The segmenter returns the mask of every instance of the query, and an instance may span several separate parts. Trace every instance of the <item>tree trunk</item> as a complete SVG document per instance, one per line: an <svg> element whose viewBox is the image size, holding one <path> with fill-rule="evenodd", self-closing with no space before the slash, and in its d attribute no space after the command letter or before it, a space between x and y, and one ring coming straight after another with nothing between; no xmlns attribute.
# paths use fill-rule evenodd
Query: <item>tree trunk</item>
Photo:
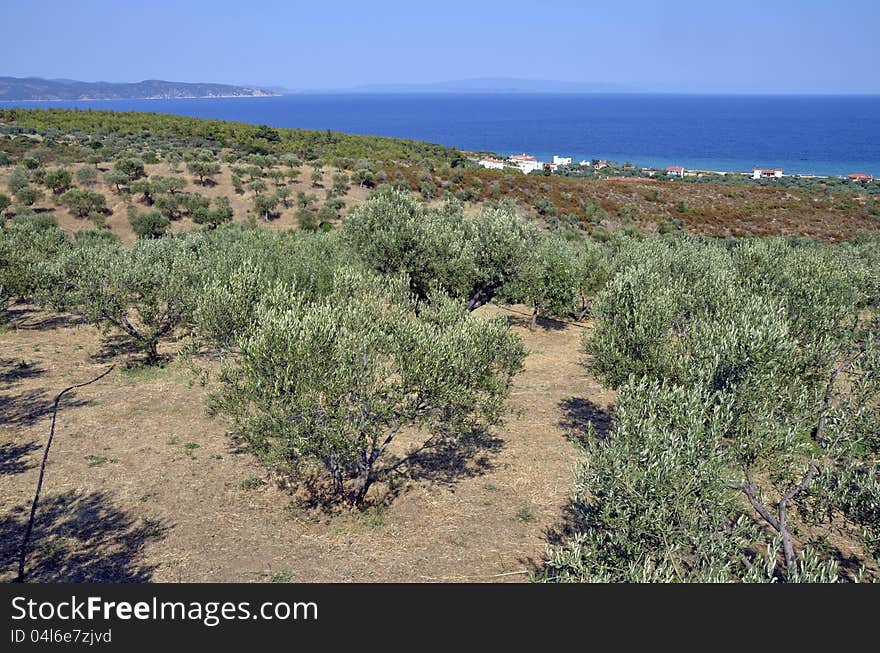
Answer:
<svg viewBox="0 0 880 653"><path fill-rule="evenodd" d="M531 318L529 327L530 331L534 331L537 323L537 319L539 314L539 308L536 304L533 309L532 317Z"/></svg>
<svg viewBox="0 0 880 653"><path fill-rule="evenodd" d="M146 362L148 365L152 365L156 363L159 359L157 348L157 340L146 341L145 344Z"/></svg>
<svg viewBox="0 0 880 653"><path fill-rule="evenodd" d="M352 505L359 508L363 505L367 493L373 481L372 464L370 460L371 456L368 458L366 452L363 452L359 466L361 471L355 481L352 496Z"/></svg>

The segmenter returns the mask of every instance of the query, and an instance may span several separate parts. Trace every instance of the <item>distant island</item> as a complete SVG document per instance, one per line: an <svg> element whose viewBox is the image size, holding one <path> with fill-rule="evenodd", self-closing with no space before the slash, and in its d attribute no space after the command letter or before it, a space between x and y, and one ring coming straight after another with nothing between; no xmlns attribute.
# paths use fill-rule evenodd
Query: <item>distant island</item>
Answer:
<svg viewBox="0 0 880 653"><path fill-rule="evenodd" d="M636 89L622 85L596 82L575 82L511 78L487 78L479 78L423 83L400 83L368 84L342 89L329 89L298 92L315 93L398 93L402 94L423 93L488 94L511 94L522 93L526 94L547 93L555 94L578 93L615 93L632 92ZM296 92L289 89L278 89L287 94Z"/></svg>
<svg viewBox="0 0 880 653"><path fill-rule="evenodd" d="M224 84L175 82L159 80L147 80L133 83L87 82L62 79L55 79L0 77L0 101L47 101L145 99L172 99L195 98L240 97L260 97L275 96L279 94L265 89Z"/></svg>

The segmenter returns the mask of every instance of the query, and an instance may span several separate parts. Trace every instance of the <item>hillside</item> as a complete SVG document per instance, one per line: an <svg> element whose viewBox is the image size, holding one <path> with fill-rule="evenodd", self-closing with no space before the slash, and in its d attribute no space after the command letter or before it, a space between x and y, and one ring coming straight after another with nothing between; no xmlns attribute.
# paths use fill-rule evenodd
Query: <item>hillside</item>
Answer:
<svg viewBox="0 0 880 653"><path fill-rule="evenodd" d="M0 580L11 581L46 438L56 408L60 435L53 446L22 580L52 582L332 581L849 582L880 578L880 316L880 194L867 186L785 187L684 181L570 177L480 169L462 151L410 141L136 113L0 110L0 497Z"/></svg>
<svg viewBox="0 0 880 653"><path fill-rule="evenodd" d="M232 97L260 97L277 95L277 93L256 88L220 84L175 82L160 80L146 80L134 83L88 82L69 80L51 80L39 78L26 78L0 77L0 101L85 100L134 99L166 99Z"/></svg>

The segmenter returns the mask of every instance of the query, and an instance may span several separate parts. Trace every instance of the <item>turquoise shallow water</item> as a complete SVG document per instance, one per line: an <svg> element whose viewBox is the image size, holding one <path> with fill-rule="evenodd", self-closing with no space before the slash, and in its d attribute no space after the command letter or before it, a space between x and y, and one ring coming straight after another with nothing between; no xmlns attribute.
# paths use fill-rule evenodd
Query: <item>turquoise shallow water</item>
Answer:
<svg viewBox="0 0 880 653"><path fill-rule="evenodd" d="M70 102L2 102L0 106L63 107L148 111L292 127L411 138L469 149L489 150L504 154L526 152L548 160L554 153L581 159L603 158L651 166L682 165L689 168L747 171L755 167L783 167L786 173L839 175L862 171L880 177L880 96L729 96L610 94L571 95L537 94L336 94L316 95L307 94L266 98L234 98L163 100L122 100Z"/></svg>

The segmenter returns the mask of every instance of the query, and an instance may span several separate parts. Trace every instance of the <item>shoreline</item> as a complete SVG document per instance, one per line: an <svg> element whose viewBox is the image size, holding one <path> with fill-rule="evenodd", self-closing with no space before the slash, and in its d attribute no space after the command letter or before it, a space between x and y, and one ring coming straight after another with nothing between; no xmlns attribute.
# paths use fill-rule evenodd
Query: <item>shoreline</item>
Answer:
<svg viewBox="0 0 880 653"><path fill-rule="evenodd" d="M165 100L202 99L210 100L213 99L234 99L282 97L282 94L263 94L259 95L221 95L199 96L181 96L165 97L161 96L145 97L134 97L128 98L124 97L102 98L36 99L0 99L0 105L6 103L39 102L90 102L113 101L132 101Z"/></svg>
<svg viewBox="0 0 880 653"><path fill-rule="evenodd" d="M734 175L750 176L752 165L758 165L768 169L777 167L785 169L785 178L846 180L850 174L859 173L869 174L880 181L880 162L817 160L815 169L805 169L807 161L760 161L752 162L736 159L720 160L717 169L712 161L696 159L694 167L690 167L687 160L673 157L629 155L618 153L593 153L588 155L568 153L574 161L600 159L618 162L630 161L637 169L662 171L668 166L683 166L692 178L698 174L723 176ZM240 121L252 124L262 124L250 116L250 120L228 115L203 116L201 109L181 110L166 105L158 109L154 106L112 107L113 103L136 103L150 101L172 103L176 100L257 99L292 97L288 94L267 92L256 95L243 95L239 94L164 96L125 98L114 97L96 98L19 100L0 98L0 108L45 109L58 107L74 110L84 110L78 103L108 103L95 110L157 112L211 120ZM335 132L415 140L454 148L466 155L482 153L505 157L530 149L527 145L514 151L506 147L498 150L478 149L440 140L451 140L448 133L445 139L431 139L430 134L419 137L381 132L375 130L355 131L338 126L294 126L279 124L277 120L264 123L277 128L290 129L330 130ZM535 157L542 161L551 160L553 153L536 149L531 150ZM224 113L238 114L236 110L228 110ZM563 147L554 153L565 152Z"/></svg>

